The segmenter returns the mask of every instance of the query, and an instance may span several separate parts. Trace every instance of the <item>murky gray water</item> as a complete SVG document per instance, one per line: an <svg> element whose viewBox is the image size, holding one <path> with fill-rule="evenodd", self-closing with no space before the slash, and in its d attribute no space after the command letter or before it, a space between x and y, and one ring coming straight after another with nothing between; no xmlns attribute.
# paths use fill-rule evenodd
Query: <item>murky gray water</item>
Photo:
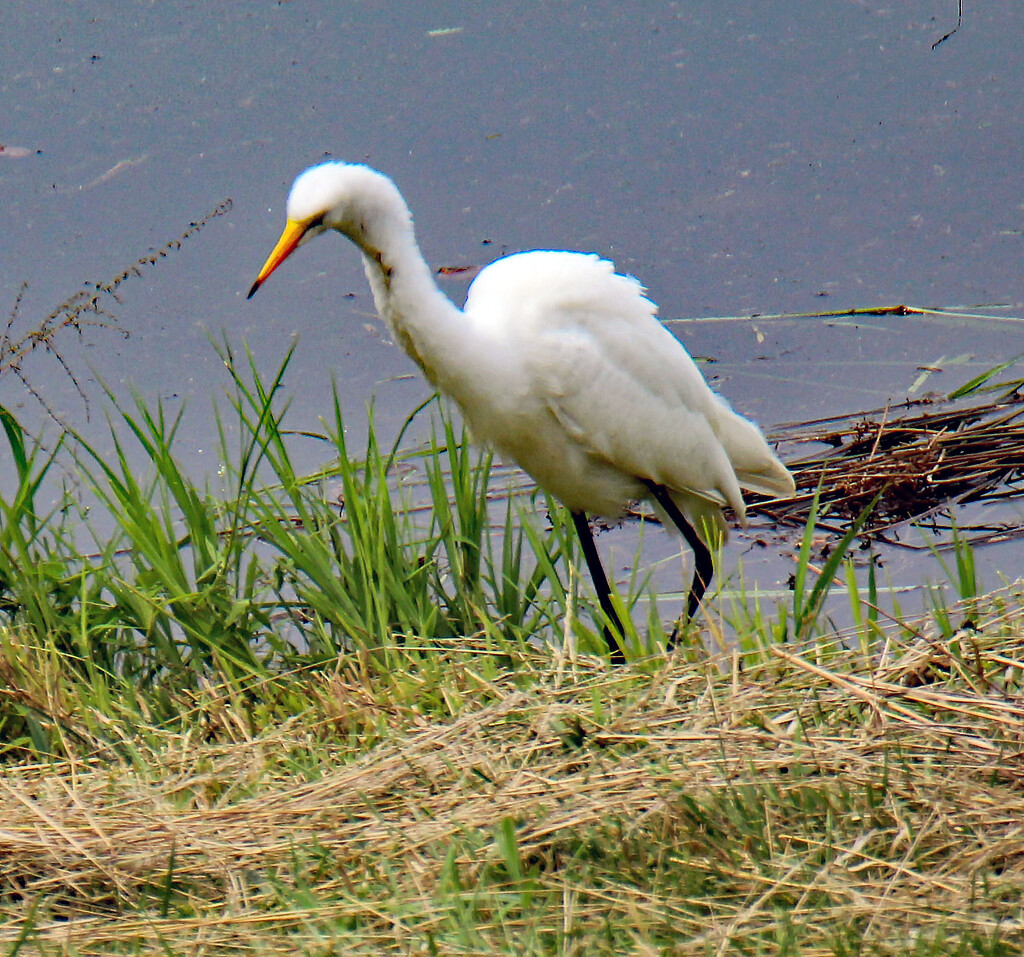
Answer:
<svg viewBox="0 0 1024 957"><path fill-rule="evenodd" d="M247 343L269 371L297 334L300 342L288 378L293 428L315 428L334 376L357 432L366 399L376 395L378 428L389 436L426 390L418 380L389 381L414 370L398 349L383 341L357 257L340 238L303 248L253 302L243 298L282 224L284 198L293 175L325 153L370 163L393 175L413 207L424 252L435 265L480 265L507 251L536 247L594 249L642 279L668 319L797 312L892 304L984 307L1009 316L1022 312L1024 20L1017 4L994 0L970 3L958 33L931 48L956 22L956 3L795 2L520 4L363 3L198 4L125 2L9 3L0 42L0 235L0 309L28 282L19 323L38 320L85 280L110 278L147 249L168 241L227 196L235 204L176 254L125 286L117 314L128 340L98 329L64 345L66 358L91 395L100 376L122 395L132 385L176 411L187 403L180 453L194 468L214 471L217 461L210 403L228 383L207 336ZM915 387L945 391L1024 346L1016 323L901 320L681 323L674 327L726 395L763 425L883 404ZM90 418L60 366L43 356L25 367L34 387L72 423L102 432L102 401L94 400ZM44 418L10 375L0 377L0 400L30 423ZM990 561L1014 576L1014 553ZM918 383L922 364L945 369Z"/></svg>

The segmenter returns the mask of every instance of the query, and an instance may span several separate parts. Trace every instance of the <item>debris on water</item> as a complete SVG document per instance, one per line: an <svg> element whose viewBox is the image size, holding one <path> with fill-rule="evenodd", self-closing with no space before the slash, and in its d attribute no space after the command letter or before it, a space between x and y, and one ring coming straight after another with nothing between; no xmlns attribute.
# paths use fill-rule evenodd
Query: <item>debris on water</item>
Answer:
<svg viewBox="0 0 1024 957"><path fill-rule="evenodd" d="M796 479L797 493L792 499L768 501L754 497L750 510L785 526L803 527L818 494L818 527L841 534L875 497L879 498L864 526L864 534L875 536L906 523L921 521L956 506L1024 496L1024 395L1014 388L986 401L954 401L931 397L842 416L786 425L776 430L770 439L791 452L786 463ZM964 539L992 540L992 526L957 526ZM999 540L1024 533L1024 529L1000 529ZM815 446L821 448L800 458L798 451Z"/></svg>
<svg viewBox="0 0 1024 957"><path fill-rule="evenodd" d="M26 147L0 144L0 158L18 159L25 158L38 154L40 151L30 149Z"/></svg>

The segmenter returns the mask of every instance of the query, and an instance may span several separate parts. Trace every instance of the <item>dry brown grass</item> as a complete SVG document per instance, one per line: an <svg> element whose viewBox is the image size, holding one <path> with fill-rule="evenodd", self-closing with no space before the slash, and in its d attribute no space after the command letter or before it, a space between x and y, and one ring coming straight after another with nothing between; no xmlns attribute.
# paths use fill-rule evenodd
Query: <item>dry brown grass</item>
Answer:
<svg viewBox="0 0 1024 957"><path fill-rule="evenodd" d="M28 925L22 953L545 953L1017 953L1024 944L1020 889L1024 886L1024 643L1019 596L1007 591L979 610L981 627L943 639L902 629L872 661L843 648L783 649L695 664L676 659L614 671L584 660L564 670L540 661L532 673L486 681L467 655L453 655L448 719L411 704L399 707L375 692L372 672L348 669L308 683L308 712L259 730L241 708L221 703L187 734L146 730L99 754L49 765L8 766L0 779L0 946L7 954Z"/></svg>

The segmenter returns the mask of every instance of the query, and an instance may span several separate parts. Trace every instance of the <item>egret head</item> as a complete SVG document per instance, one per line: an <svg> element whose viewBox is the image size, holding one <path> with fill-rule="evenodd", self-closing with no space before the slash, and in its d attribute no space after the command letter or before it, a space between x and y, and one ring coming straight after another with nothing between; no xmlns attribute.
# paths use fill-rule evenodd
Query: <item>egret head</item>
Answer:
<svg viewBox="0 0 1024 957"><path fill-rule="evenodd" d="M260 271L248 295L250 299L273 271L299 246L331 228L343 233L365 253L379 259L397 224L410 229L411 218L403 199L395 186L386 176L364 165L330 161L308 168L295 179L285 207L287 222L278 242Z"/></svg>

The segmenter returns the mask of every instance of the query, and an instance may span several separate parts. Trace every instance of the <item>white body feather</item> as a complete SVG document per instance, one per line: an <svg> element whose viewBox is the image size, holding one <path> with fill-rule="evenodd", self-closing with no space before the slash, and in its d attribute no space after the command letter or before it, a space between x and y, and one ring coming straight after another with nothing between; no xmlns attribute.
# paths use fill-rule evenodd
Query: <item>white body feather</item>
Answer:
<svg viewBox="0 0 1024 957"><path fill-rule="evenodd" d="M613 265L591 254L539 251L511 255L484 268L474 282L461 312L439 290L418 249L408 208L392 181L367 167L327 162L298 177L288 202L288 217L305 238L333 227L359 245L377 306L398 341L441 391L456 401L478 439L494 444L572 511L614 516L645 491L641 478L666 486L685 515L705 537L714 529L725 530L721 507L728 504L744 522L743 488L781 497L793 492L793 480L754 424L734 412L708 385L684 346L656 319L656 310L637 281L616 274ZM273 255L257 284L276 266Z"/></svg>

